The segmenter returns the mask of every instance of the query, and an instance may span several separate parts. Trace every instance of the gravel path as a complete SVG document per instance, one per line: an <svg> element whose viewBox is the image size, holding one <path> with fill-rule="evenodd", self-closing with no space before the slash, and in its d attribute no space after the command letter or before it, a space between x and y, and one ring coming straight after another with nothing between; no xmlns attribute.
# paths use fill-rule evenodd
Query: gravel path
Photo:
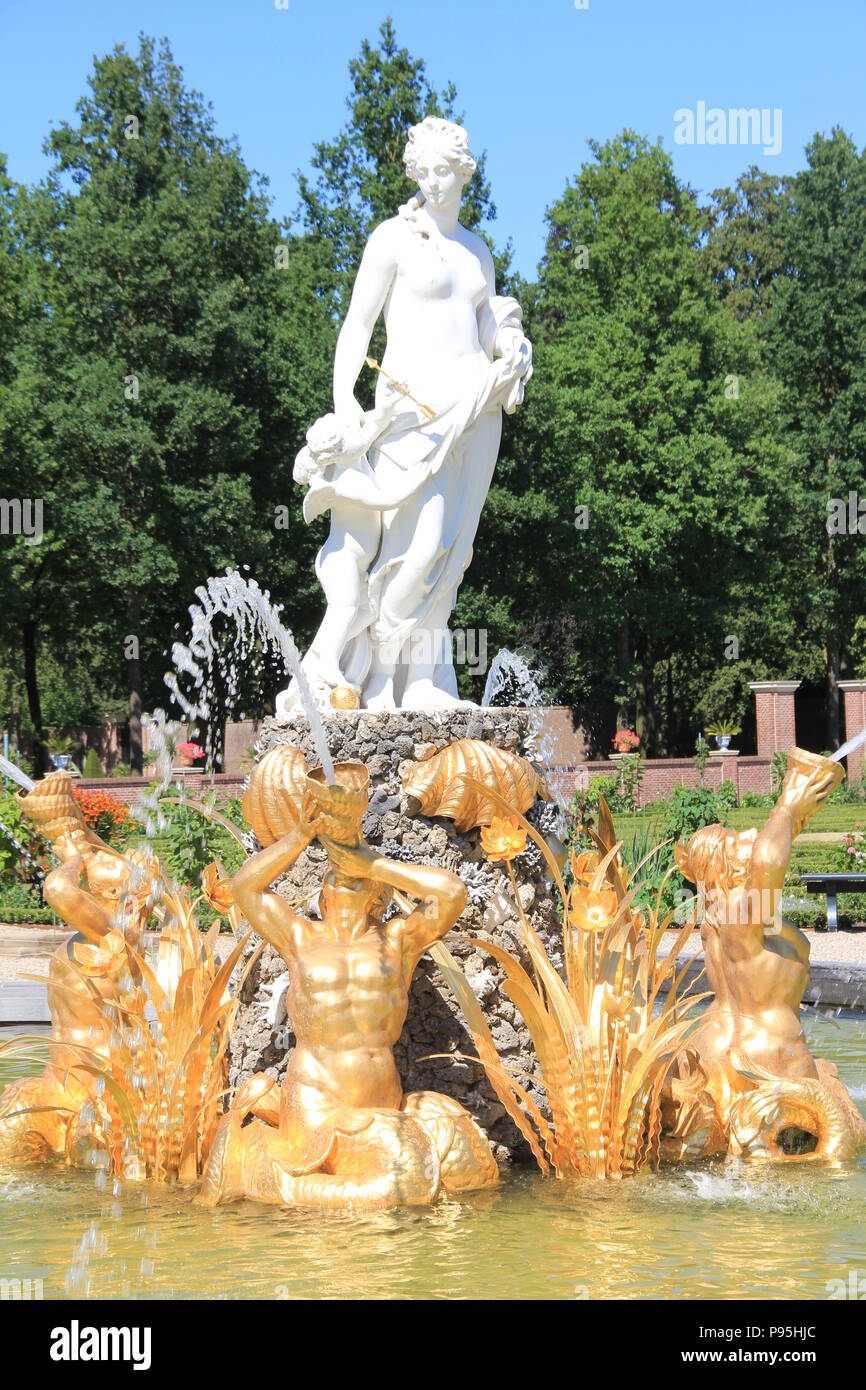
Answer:
<svg viewBox="0 0 866 1390"><path fill-rule="evenodd" d="M0 923L0 984L29 975L47 976L51 954L73 934L62 929L6 924ZM221 958L227 953L233 943L233 938L224 933L217 941L216 955Z"/></svg>
<svg viewBox="0 0 866 1390"><path fill-rule="evenodd" d="M808 930L804 933L810 942L811 960L823 963L866 964L866 930L841 931L831 933ZM701 952L700 932L695 930L683 948L681 955L695 955ZM662 944L662 952L666 953L671 950L676 939L676 932L665 932Z"/></svg>
<svg viewBox="0 0 866 1390"><path fill-rule="evenodd" d="M65 931L46 928L0 924L0 983L18 978L27 974L47 976L50 955L70 935ZM811 960L824 963L866 964L866 929L833 933L806 931L811 947ZM694 955L701 951L700 933L695 929L683 949L683 954ZM662 952L667 953L673 946L676 936L676 932L666 932L662 944ZM218 943L218 954L230 948L232 939L225 934Z"/></svg>

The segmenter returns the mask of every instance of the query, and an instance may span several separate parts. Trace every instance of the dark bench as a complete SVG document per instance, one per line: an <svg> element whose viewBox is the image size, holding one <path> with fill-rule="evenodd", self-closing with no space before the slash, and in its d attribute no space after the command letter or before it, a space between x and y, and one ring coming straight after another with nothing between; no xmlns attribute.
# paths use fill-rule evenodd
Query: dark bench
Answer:
<svg viewBox="0 0 866 1390"><path fill-rule="evenodd" d="M841 893L859 893L866 892L866 874L854 873L837 872L833 873L806 873L801 876L801 881L808 893L827 895L827 931L832 932L838 931L837 902L837 895Z"/></svg>

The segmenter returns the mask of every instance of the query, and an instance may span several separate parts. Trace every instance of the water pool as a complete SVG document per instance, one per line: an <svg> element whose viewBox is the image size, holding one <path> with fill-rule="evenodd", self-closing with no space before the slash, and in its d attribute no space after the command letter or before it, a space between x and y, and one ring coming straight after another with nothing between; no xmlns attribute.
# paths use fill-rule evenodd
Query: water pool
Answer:
<svg viewBox="0 0 866 1390"><path fill-rule="evenodd" d="M806 1164L769 1169L730 1162L685 1165L614 1184L565 1185L525 1168L508 1172L497 1190L424 1208L360 1216L279 1210L247 1204L204 1210L193 1205L189 1190L100 1186L91 1174L63 1168L0 1170L0 1277L41 1279L45 1298L352 1298L709 1298L713 1299L828 1298L828 1283L857 1269L866 1279L866 1155L837 1170ZM866 1018L809 1013L804 1026L813 1052L834 1061L861 1109L866 1105ZM28 1070L20 1061L0 1065L0 1087Z"/></svg>

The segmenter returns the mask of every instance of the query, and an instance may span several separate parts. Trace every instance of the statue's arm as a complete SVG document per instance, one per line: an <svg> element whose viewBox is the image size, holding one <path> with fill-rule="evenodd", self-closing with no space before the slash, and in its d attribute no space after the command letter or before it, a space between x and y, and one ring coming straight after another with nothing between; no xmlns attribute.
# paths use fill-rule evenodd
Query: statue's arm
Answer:
<svg viewBox="0 0 866 1390"><path fill-rule="evenodd" d="M383 308L396 273L395 232L391 224L386 223L374 230L366 246L356 278L349 309L338 338L334 366L334 409L339 416L351 416L360 410L354 396L354 389L366 356L374 326Z"/></svg>
<svg viewBox="0 0 866 1390"><path fill-rule="evenodd" d="M347 877L363 881L382 883L421 900L417 907L402 923L404 971L408 980L424 949L447 934L465 908L467 895L465 885L455 873L433 866L401 863L379 856L365 842L356 847L340 846L328 840L325 842L332 868Z"/></svg>
<svg viewBox="0 0 866 1390"><path fill-rule="evenodd" d="M773 810L755 840L744 887L732 890L729 896L729 919L722 928L727 952L730 957L753 955L764 948L764 933L774 922L796 832L795 814L791 808L780 803Z"/></svg>
<svg viewBox="0 0 866 1390"><path fill-rule="evenodd" d="M372 876L398 890L420 899L418 905L403 923L403 960L406 979L410 979L415 967L424 951L452 928L465 908L467 897L465 885L457 875L447 870L425 865L413 865L377 858L372 867Z"/></svg>
<svg viewBox="0 0 866 1390"><path fill-rule="evenodd" d="M286 959L294 952L297 928L305 925L305 919L297 915L283 898L271 890L270 885L292 865L313 837L309 828L301 822L272 845L251 856L231 880L233 901L255 930Z"/></svg>
<svg viewBox="0 0 866 1390"><path fill-rule="evenodd" d="M80 881L84 866L84 860L79 854L50 871L45 880L44 889L45 900L59 916L93 943L97 943L111 931L114 924L112 913L98 902L90 892L81 887Z"/></svg>
<svg viewBox="0 0 866 1390"><path fill-rule="evenodd" d="M495 269L492 256L486 244L479 237L479 258L485 277L487 291L477 310L479 340L487 353L492 359L498 328L497 321L492 302L496 296L495 277Z"/></svg>

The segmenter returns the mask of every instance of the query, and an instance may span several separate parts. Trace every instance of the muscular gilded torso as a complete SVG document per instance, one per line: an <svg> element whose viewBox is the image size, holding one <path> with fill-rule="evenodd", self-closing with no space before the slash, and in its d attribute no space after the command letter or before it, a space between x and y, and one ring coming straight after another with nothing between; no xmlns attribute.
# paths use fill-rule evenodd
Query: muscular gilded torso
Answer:
<svg viewBox="0 0 866 1390"><path fill-rule="evenodd" d="M290 984L286 1007L297 1039L289 1064L286 1082L315 1090L324 1096L358 1107L398 1106L403 1095L392 1052L406 1018L408 997L402 959L402 922L373 927L350 940L328 934L328 925L304 928L299 934L296 958L290 965Z"/></svg>

